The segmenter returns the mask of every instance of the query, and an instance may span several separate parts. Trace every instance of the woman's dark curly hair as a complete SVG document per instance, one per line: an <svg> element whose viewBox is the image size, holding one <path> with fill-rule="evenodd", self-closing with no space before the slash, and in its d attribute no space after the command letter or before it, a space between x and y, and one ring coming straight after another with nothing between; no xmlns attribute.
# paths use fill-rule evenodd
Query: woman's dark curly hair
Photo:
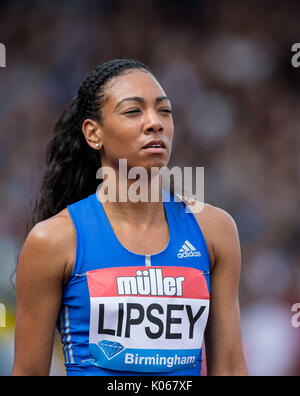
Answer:
<svg viewBox="0 0 300 396"><path fill-rule="evenodd" d="M102 117L101 110L106 101L105 88L107 83L114 78L136 69L141 69L154 75L148 67L140 62L129 59L118 59L109 61L98 66L86 77L78 91L77 96L70 101L54 128L52 137L46 150L45 160L46 164L46 171L43 177L39 194L33 201L32 210L27 220L24 241L33 227L38 223L55 215L73 203L83 199L96 192L97 188L102 181L96 178L97 173L101 165L101 157L100 152L93 149L86 142L82 129L83 122L88 118L102 123ZM16 264L18 263L22 246L18 245L15 250ZM11 283L15 288L14 279L17 268L17 264L11 276Z"/></svg>
<svg viewBox="0 0 300 396"><path fill-rule="evenodd" d="M142 69L153 74L149 68L140 62L127 59L109 61L95 68L87 77L79 89L78 94L68 105L54 128L53 135L46 152L46 172L43 178L39 197L35 201L33 212L27 226L27 232L36 224L58 213L69 205L95 193L100 182L96 177L97 170L101 167L101 156L99 152L91 148L86 141L82 129L82 125L85 119L91 119L101 123L102 119L101 109L106 100L105 91L106 84L112 79L134 69Z"/></svg>

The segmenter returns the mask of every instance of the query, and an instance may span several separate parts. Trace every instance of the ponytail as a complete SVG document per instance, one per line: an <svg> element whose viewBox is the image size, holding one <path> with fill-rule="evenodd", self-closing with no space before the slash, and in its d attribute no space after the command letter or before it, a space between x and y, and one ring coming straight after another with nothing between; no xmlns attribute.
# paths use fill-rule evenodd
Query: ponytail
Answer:
<svg viewBox="0 0 300 396"><path fill-rule="evenodd" d="M77 99L73 99L69 104L55 126L53 136L46 151L46 161L47 169L42 183L39 201L37 199L32 218L33 225L50 217L56 214L62 210L67 206L84 198L95 192L99 183L96 177L97 170L101 167L101 157L99 152L92 149L87 143L81 129L81 122L78 109Z"/></svg>

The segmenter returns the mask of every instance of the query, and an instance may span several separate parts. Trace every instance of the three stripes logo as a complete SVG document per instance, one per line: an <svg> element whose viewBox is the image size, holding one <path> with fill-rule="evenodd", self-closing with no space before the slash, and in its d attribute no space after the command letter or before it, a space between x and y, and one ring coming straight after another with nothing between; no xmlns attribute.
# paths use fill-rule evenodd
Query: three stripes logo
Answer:
<svg viewBox="0 0 300 396"><path fill-rule="evenodd" d="M201 255L201 253L187 240L186 240L179 251L177 255L177 257L181 259L183 258L196 257L200 257Z"/></svg>

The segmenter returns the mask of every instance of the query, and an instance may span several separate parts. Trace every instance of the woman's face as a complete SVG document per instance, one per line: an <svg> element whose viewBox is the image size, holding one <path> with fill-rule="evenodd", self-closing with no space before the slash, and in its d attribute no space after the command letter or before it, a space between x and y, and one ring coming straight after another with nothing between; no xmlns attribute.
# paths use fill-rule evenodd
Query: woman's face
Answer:
<svg viewBox="0 0 300 396"><path fill-rule="evenodd" d="M100 128L100 137L103 148L101 152L102 166L110 166L116 169L119 164L119 159L127 159L128 169L138 166L143 167L148 171L153 167L160 167L167 166L170 157L174 128L171 110L171 104L164 91L156 79L150 73L139 70L133 70L125 74L112 79L105 88L105 95L107 99L102 109L102 122Z"/></svg>

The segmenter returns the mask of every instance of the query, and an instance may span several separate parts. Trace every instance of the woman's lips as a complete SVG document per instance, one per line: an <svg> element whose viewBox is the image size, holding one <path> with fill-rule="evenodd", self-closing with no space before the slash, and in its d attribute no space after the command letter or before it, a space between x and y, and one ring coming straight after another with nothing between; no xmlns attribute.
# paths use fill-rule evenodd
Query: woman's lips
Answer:
<svg viewBox="0 0 300 396"><path fill-rule="evenodd" d="M151 153L157 154L161 154L166 152L166 148L164 148L160 146L161 147L148 147L141 149L144 151Z"/></svg>

